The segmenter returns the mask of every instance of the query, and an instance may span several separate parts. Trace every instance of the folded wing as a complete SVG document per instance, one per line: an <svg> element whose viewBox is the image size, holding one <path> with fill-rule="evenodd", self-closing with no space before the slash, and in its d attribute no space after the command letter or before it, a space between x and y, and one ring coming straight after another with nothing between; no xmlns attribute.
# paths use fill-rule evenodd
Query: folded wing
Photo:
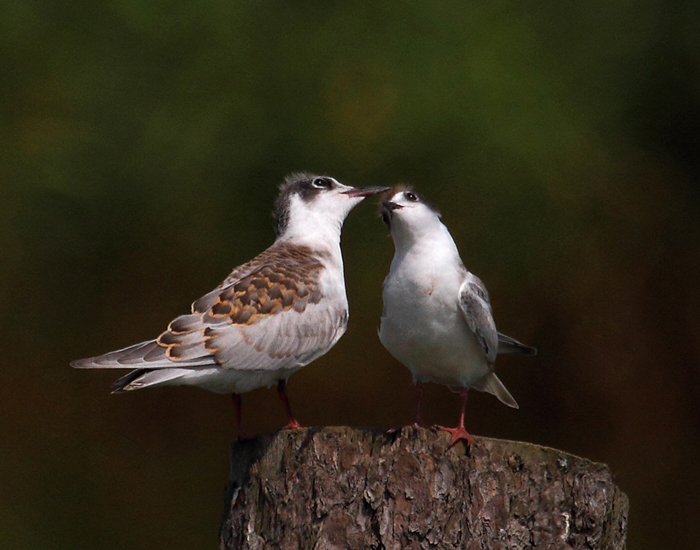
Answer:
<svg viewBox="0 0 700 550"><path fill-rule="evenodd" d="M460 307L465 320L470 330L480 344L490 364L494 364L498 351L498 335L491 311L488 293L483 284L476 276L471 275L460 288Z"/></svg>
<svg viewBox="0 0 700 550"><path fill-rule="evenodd" d="M306 364L327 351L344 332L347 322L347 310L320 305L322 294L318 276L324 264L310 256L308 248L287 246L272 246L255 259L237 269L216 289L194 302L190 313L176 318L158 338L100 356L73 362L75 368L125 368L148 369L197 368L215 366L240 370L277 369Z"/></svg>

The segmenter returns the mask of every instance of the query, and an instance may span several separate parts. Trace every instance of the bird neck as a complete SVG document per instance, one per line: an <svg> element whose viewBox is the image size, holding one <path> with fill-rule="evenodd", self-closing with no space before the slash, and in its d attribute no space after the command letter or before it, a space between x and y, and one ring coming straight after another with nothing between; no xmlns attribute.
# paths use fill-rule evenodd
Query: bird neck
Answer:
<svg viewBox="0 0 700 550"><path fill-rule="evenodd" d="M457 247L447 227L438 220L434 223L407 231L397 231L393 236L395 244L395 261L399 262L405 259L417 257L421 262L432 262L439 264L453 260L458 263L461 261Z"/></svg>
<svg viewBox="0 0 700 550"><path fill-rule="evenodd" d="M291 220L278 236L277 241L299 246L305 246L314 250L327 252L334 256L340 257L340 237L343 221L334 219L328 216L307 211L304 216L298 216Z"/></svg>

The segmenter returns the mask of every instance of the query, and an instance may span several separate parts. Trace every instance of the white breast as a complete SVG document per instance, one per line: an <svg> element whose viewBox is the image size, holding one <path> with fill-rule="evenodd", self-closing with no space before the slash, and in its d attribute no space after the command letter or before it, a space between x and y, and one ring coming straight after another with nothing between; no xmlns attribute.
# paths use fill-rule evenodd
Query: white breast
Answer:
<svg viewBox="0 0 700 550"><path fill-rule="evenodd" d="M469 387L489 372L489 367L482 349L469 329L459 307L459 291L466 274L450 237L450 246L413 247L405 253L396 255L385 283L383 293L384 308L379 335L381 341L390 353L411 371L415 381L431 381L454 387Z"/></svg>

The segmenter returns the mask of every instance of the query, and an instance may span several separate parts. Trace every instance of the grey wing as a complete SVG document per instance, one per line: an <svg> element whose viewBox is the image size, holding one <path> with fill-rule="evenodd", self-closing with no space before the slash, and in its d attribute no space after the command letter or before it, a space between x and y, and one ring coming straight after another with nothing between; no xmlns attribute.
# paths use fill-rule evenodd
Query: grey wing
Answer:
<svg viewBox="0 0 700 550"><path fill-rule="evenodd" d="M166 349L160 346L156 340L150 340L98 356L77 360L70 363L72 367L82 369L117 368L134 368L145 369L173 367L195 367L216 365L214 357L203 356L179 363L175 365L166 355Z"/></svg>
<svg viewBox="0 0 700 550"><path fill-rule="evenodd" d="M280 313L249 326L219 325L208 330L207 349L215 355L218 364L225 368L240 370L274 370L306 365L329 350L345 332L348 317L346 310L330 309L320 305L311 305L302 313L291 310Z"/></svg>
<svg viewBox="0 0 700 550"><path fill-rule="evenodd" d="M521 343L513 338L499 332L498 335L499 345L498 354L515 354L536 355L537 352L536 348L525 345Z"/></svg>
<svg viewBox="0 0 700 550"><path fill-rule="evenodd" d="M462 313L469 328L481 345L490 364L495 362L498 351L498 335L491 311L488 294L482 282L476 277L467 280L460 289L459 303Z"/></svg>

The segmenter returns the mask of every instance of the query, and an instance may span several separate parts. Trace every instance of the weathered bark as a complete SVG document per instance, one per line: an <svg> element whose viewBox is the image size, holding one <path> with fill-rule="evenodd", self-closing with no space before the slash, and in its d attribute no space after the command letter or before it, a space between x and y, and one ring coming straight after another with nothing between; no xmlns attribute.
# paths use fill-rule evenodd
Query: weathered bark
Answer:
<svg viewBox="0 0 700 550"><path fill-rule="evenodd" d="M232 444L231 471L220 537L221 549L417 549L591 549L622 550L625 545L628 499L615 485L608 467L563 452L530 444L477 437L474 447L467 453L462 443L448 450L449 434L423 429L406 428L391 436L384 430L334 427L305 429L262 435L251 441Z"/></svg>

